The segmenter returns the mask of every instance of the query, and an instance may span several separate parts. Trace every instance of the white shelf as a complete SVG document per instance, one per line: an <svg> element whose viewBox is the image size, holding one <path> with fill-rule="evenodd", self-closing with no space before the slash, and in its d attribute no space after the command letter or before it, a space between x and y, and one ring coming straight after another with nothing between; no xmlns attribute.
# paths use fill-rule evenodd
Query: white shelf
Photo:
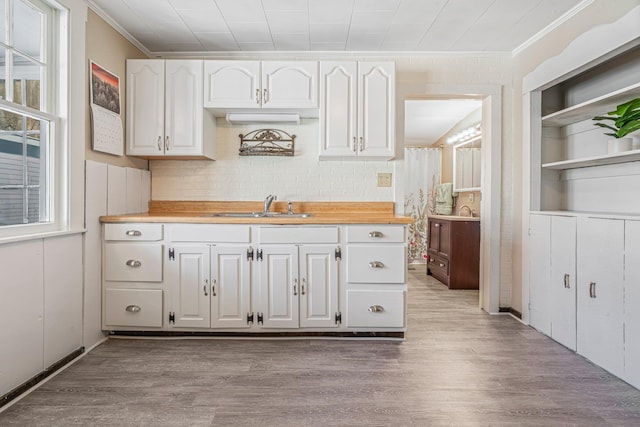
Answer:
<svg viewBox="0 0 640 427"><path fill-rule="evenodd" d="M596 116L606 114L607 112L615 110L616 106L635 98L640 97L640 83L635 84L627 87L559 111L553 113L542 117L543 126L563 126L585 120L591 119Z"/></svg>
<svg viewBox="0 0 640 427"><path fill-rule="evenodd" d="M631 150L627 151L599 156L588 157L579 159L561 161L542 164L542 169L561 170L565 170L588 167L615 164L624 163L636 161L640 161L640 150Z"/></svg>

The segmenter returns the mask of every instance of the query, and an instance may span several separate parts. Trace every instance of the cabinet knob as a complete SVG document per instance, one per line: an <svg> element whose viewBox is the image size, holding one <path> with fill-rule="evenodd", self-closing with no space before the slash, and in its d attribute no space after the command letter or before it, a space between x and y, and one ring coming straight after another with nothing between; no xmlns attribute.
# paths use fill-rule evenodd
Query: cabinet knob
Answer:
<svg viewBox="0 0 640 427"><path fill-rule="evenodd" d="M370 269L371 268L384 268L384 264L382 262L378 261L372 261L368 263Z"/></svg>
<svg viewBox="0 0 640 427"><path fill-rule="evenodd" d="M127 230L125 233L126 236L140 236L143 234L138 230Z"/></svg>
<svg viewBox="0 0 640 427"><path fill-rule="evenodd" d="M129 267L136 268L137 268L141 267L142 263L138 260L136 260L130 259L132 260L127 260L125 264Z"/></svg>
<svg viewBox="0 0 640 427"><path fill-rule="evenodd" d="M434 227L439 228L441 225L442 224L436 223L435 222Z"/></svg>
<svg viewBox="0 0 640 427"><path fill-rule="evenodd" d="M439 263L440 268L441 267L445 267L445 264L441 263Z"/></svg>
<svg viewBox="0 0 640 427"><path fill-rule="evenodd" d="M383 306L377 305L373 305L368 308L368 310L369 312L374 313L381 313L385 311Z"/></svg>
<svg viewBox="0 0 640 427"><path fill-rule="evenodd" d="M377 231L372 231L368 234L370 238L380 238L384 236L385 235L381 232Z"/></svg>
<svg viewBox="0 0 640 427"><path fill-rule="evenodd" d="M141 311L141 307L140 307L136 305L128 305L125 309L125 311L133 313L136 313Z"/></svg>

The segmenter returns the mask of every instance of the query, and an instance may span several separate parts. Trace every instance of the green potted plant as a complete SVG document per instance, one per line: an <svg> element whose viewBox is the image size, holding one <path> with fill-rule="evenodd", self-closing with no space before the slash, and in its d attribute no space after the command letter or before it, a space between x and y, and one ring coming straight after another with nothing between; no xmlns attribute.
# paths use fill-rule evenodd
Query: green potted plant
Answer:
<svg viewBox="0 0 640 427"><path fill-rule="evenodd" d="M632 148L633 139L626 136L636 131L640 130L640 98L636 98L617 106L616 110L609 112L605 115L593 117L596 125L612 131L604 134L614 138L608 142L608 153L614 153L629 150Z"/></svg>

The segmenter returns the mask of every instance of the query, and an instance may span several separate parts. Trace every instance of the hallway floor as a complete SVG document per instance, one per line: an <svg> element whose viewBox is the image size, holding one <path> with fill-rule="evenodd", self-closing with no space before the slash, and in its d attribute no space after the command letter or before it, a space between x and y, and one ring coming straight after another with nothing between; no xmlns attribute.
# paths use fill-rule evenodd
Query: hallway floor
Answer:
<svg viewBox="0 0 640 427"><path fill-rule="evenodd" d="M37 426L325 426L640 426L640 392L546 337L509 316L491 316L477 308L478 291L451 291L419 269L409 271L408 334L405 342L358 340L146 340L112 339L0 414L0 426Z"/></svg>

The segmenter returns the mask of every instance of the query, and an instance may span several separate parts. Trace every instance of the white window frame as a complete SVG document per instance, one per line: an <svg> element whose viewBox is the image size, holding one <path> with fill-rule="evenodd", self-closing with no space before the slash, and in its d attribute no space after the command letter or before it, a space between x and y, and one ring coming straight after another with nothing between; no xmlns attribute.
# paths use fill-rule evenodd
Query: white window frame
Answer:
<svg viewBox="0 0 640 427"><path fill-rule="evenodd" d="M43 51L41 61L46 64L41 80L41 111L30 108L10 101L0 100L0 106L4 110L46 121L50 124L45 152L47 156L46 187L48 198L46 205L50 215L46 222L0 226L0 242L22 238L36 237L66 230L69 226L69 150L68 137L61 123L66 122L69 109L68 85L67 80L70 61L68 44L69 40L69 11L53 1L35 0L24 0L45 13L45 22L42 34ZM5 79L7 84L11 84L8 74Z"/></svg>

